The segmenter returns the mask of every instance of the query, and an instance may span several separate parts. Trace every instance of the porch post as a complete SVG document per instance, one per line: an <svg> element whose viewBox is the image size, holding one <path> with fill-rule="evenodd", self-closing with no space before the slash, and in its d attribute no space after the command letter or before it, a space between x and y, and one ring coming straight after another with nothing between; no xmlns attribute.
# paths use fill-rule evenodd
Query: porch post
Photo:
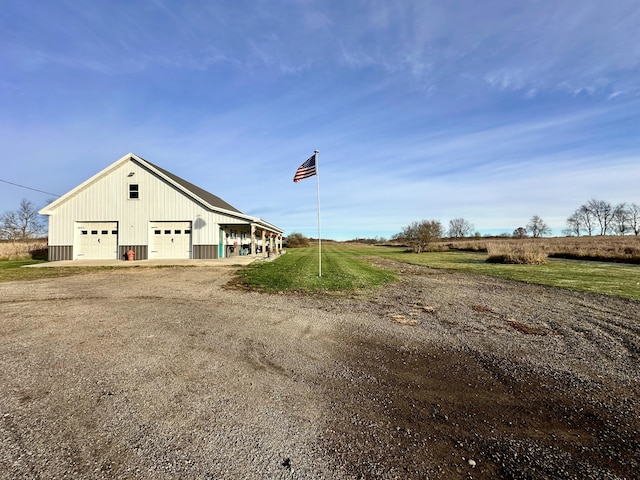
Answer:
<svg viewBox="0 0 640 480"><path fill-rule="evenodd" d="M250 227L251 245L251 253L252 255L256 253L256 246L255 229L255 225L251 223Z"/></svg>

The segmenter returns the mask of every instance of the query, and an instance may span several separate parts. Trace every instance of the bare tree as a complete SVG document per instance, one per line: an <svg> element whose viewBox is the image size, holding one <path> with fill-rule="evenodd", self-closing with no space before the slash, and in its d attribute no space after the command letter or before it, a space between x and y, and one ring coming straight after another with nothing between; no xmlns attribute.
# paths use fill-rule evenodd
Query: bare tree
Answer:
<svg viewBox="0 0 640 480"><path fill-rule="evenodd" d="M535 238L539 238L551 234L551 230L549 226L544 222L542 218L535 214L529 221L526 228L531 234Z"/></svg>
<svg viewBox="0 0 640 480"><path fill-rule="evenodd" d="M627 209L629 217L629 227L637 237L640 233L640 206L632 202Z"/></svg>
<svg viewBox="0 0 640 480"><path fill-rule="evenodd" d="M630 213L624 203L617 205L614 209L611 221L610 223L612 232L618 235L624 235L631 230L630 223Z"/></svg>
<svg viewBox="0 0 640 480"><path fill-rule="evenodd" d="M598 223L600 227L600 235L606 235L611 227L611 221L612 221L615 209L610 203L603 200L592 199L587 202L586 206Z"/></svg>
<svg viewBox="0 0 640 480"><path fill-rule="evenodd" d="M463 218L456 218L449 221L449 226L448 235L453 238L462 238L470 235L474 228L473 224Z"/></svg>
<svg viewBox="0 0 640 480"><path fill-rule="evenodd" d="M35 238L41 235L45 232L44 224L34 204L27 199L23 199L20 203L18 210L5 212L0 216L0 238L13 241L30 239Z"/></svg>
<svg viewBox="0 0 640 480"><path fill-rule="evenodd" d="M566 223L566 227L562 232L567 236L580 236L581 230L583 227L581 214L577 211L567 218Z"/></svg>
<svg viewBox="0 0 640 480"><path fill-rule="evenodd" d="M441 223L435 220L427 221L426 219L419 222L414 222L404 228L400 235L403 238L407 241L413 252L418 253L425 251L427 244L441 238L443 234L443 229Z"/></svg>
<svg viewBox="0 0 640 480"><path fill-rule="evenodd" d="M581 224L581 228L591 237L593 233L595 219L591 211L588 206L585 204L578 208L574 214L579 220Z"/></svg>
<svg viewBox="0 0 640 480"><path fill-rule="evenodd" d="M528 236L526 228L522 227L519 227L515 229L512 235L512 237L517 238L525 238Z"/></svg>

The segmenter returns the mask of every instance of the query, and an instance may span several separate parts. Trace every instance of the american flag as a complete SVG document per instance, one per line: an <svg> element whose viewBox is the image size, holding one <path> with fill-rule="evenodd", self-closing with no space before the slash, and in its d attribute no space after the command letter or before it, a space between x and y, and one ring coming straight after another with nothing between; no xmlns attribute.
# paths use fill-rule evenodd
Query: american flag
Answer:
<svg viewBox="0 0 640 480"><path fill-rule="evenodd" d="M314 154L301 165L298 168L294 176L293 181L298 182L303 179L316 175L317 171L316 170L316 155Z"/></svg>

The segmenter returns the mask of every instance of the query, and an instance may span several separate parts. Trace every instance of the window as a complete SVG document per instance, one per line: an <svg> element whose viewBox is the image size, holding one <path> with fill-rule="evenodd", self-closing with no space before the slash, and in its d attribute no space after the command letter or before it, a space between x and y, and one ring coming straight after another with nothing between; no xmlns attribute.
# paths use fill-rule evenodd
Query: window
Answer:
<svg viewBox="0 0 640 480"><path fill-rule="evenodd" d="M129 199L138 199L139 197L139 185L137 184L129 184Z"/></svg>
<svg viewBox="0 0 640 480"><path fill-rule="evenodd" d="M101 233L102 235L106 235L108 234L108 230L102 230Z"/></svg>
<svg viewBox="0 0 640 480"><path fill-rule="evenodd" d="M191 230L189 229L185 229L184 233L187 234L191 234Z"/></svg>
<svg viewBox="0 0 640 480"><path fill-rule="evenodd" d="M91 233L93 235L97 235L98 233L98 231L96 230L92 230Z"/></svg>
<svg viewBox="0 0 640 480"><path fill-rule="evenodd" d="M172 234L171 233L171 231L169 228L168 230L164 230L164 233L168 235Z"/></svg>
<svg viewBox="0 0 640 480"><path fill-rule="evenodd" d="M86 230L82 230L81 233L83 235L87 235L88 233L88 231Z"/></svg>
<svg viewBox="0 0 640 480"><path fill-rule="evenodd" d="M158 229L154 230L154 234L156 235L160 235L161 234L161 230L156 230Z"/></svg>
<svg viewBox="0 0 640 480"><path fill-rule="evenodd" d="M117 230L113 230L110 232L114 235L117 235L118 231L117 233Z"/></svg>
<svg viewBox="0 0 640 480"><path fill-rule="evenodd" d="M181 230L177 229L178 230L174 230L174 234L181 234Z"/></svg>

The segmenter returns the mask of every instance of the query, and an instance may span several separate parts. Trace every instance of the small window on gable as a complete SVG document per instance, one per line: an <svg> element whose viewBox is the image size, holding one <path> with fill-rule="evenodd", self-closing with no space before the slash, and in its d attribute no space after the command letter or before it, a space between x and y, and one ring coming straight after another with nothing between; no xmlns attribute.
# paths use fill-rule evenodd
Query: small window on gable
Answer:
<svg viewBox="0 0 640 480"><path fill-rule="evenodd" d="M129 184L129 199L138 199L139 197L139 185L137 184Z"/></svg>

